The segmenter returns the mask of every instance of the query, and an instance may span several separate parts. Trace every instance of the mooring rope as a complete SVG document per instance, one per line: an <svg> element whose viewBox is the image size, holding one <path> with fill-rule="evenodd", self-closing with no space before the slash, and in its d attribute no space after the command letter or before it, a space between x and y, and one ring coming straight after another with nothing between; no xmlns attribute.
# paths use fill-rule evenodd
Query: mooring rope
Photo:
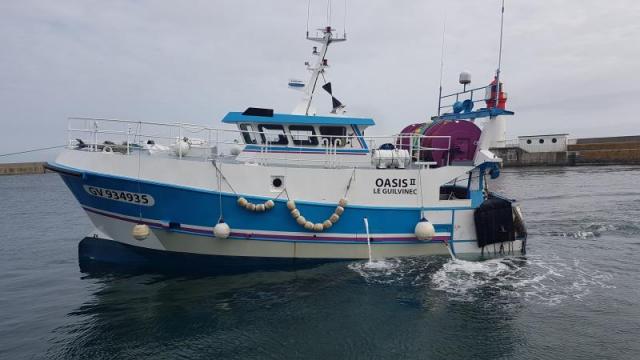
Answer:
<svg viewBox="0 0 640 360"><path fill-rule="evenodd" d="M216 169L221 178L223 179L232 191L233 193L237 195L238 194L234 189L230 183L224 175L217 165L215 161L212 162L212 163Z"/></svg>
<svg viewBox="0 0 640 360"><path fill-rule="evenodd" d="M54 149L59 148L65 147L68 145L57 145L59 146L55 146L40 148L27 150L23 151L9 153L1 154L0 153L0 157L10 156L14 155L18 155L28 153L41 151Z"/></svg>

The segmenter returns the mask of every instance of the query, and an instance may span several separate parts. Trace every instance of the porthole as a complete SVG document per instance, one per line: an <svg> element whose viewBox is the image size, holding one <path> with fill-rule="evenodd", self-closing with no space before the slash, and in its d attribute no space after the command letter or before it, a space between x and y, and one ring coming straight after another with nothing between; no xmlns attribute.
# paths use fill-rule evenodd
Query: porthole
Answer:
<svg viewBox="0 0 640 360"><path fill-rule="evenodd" d="M539 143L542 144L544 144L544 139L539 139Z"/></svg>
<svg viewBox="0 0 640 360"><path fill-rule="evenodd" d="M552 141L552 143L557 143L557 139L555 138L553 138Z"/></svg>
<svg viewBox="0 0 640 360"><path fill-rule="evenodd" d="M527 142L527 144L531 144L533 142L529 139L525 142Z"/></svg>
<svg viewBox="0 0 640 360"><path fill-rule="evenodd" d="M271 179L271 191L277 192L282 191L282 190L284 186L284 177L282 176L272 176Z"/></svg>

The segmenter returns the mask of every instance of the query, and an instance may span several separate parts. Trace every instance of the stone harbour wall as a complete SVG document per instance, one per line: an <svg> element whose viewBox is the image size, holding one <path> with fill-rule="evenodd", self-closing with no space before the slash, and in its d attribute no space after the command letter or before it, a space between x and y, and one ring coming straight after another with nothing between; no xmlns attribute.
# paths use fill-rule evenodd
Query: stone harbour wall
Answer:
<svg viewBox="0 0 640 360"><path fill-rule="evenodd" d="M46 170L44 167L45 162L28 162L26 163L10 163L0 164L0 175L15 175L38 174L42 174L46 172Z"/></svg>

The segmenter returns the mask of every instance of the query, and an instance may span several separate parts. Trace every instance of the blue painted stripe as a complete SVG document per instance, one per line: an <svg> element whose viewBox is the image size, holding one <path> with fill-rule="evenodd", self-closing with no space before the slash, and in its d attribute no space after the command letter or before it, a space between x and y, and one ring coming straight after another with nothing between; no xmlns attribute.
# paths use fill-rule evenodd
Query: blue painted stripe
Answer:
<svg viewBox="0 0 640 360"><path fill-rule="evenodd" d="M349 238L345 237L335 237L336 240L330 240L332 237L311 236L301 233L301 235L277 234L257 234L253 232L235 232L233 230L229 239L238 241L247 240L272 241L273 242L328 244L356 244L363 245L367 244L366 234L358 234L354 237ZM84 207L86 211L128 222L134 223L144 223L155 229L184 234L212 238L213 236L211 229L207 230L194 229L184 225L184 227L179 229L171 229L163 224L154 222L135 220L109 214ZM403 238L383 237L377 236L380 234L373 234L371 241L372 244L425 244L429 243L433 244L446 242L453 243L477 242L477 240L451 240L446 236L438 236L432 240L424 241L409 237Z"/></svg>
<svg viewBox="0 0 640 360"><path fill-rule="evenodd" d="M62 174L62 178L74 195L83 206L129 217L137 218L154 219L161 224L172 222L212 228L220 217L219 201L221 196L223 214L226 221L232 229L252 229L257 232L264 231L299 232L314 235L313 231L306 230L299 226L291 216L286 206L286 199L277 199L275 208L263 213L251 212L237 205L238 195L199 189L196 191L190 188L174 186L92 173L86 173L81 177ZM321 234L359 234L363 233L362 220L366 216L369 220L371 234L413 234L416 222L420 216L420 208L389 208L348 205L339 222ZM155 200L155 205L149 207L111 200L94 196L85 191L83 184L114 190L150 194ZM327 204L297 201L297 207L308 220L314 222L321 222L330 217L335 208L335 204ZM452 224L434 224L437 233L452 232ZM247 200L255 203L264 202L265 198L246 195ZM451 211L451 209L427 209L425 211Z"/></svg>
<svg viewBox="0 0 640 360"><path fill-rule="evenodd" d="M139 180L135 178L125 176L106 174L83 170L78 168L71 167L55 163L50 163L47 165L53 169L56 168L74 173L82 174L83 177L102 177L107 179L131 181L137 184L145 183L151 185L186 190L208 194L212 194L218 197L218 192L200 188L183 185L171 184L150 180ZM416 211L417 207L401 207L381 206L359 205L351 205L350 203L349 208L356 208L376 210L411 211ZM474 210L476 206L459 206L455 207L424 208L424 211L435 212L457 210ZM239 196L249 197L261 201L265 201L272 198L263 196L226 193L222 193L222 196L230 196L236 198ZM323 205L327 205L326 203L322 203L302 200L296 200L296 204ZM285 200L280 200L284 202Z"/></svg>
<svg viewBox="0 0 640 360"><path fill-rule="evenodd" d="M363 149L369 149L368 146L364 140L361 133L356 125L352 125L352 129L353 129L360 144Z"/></svg>

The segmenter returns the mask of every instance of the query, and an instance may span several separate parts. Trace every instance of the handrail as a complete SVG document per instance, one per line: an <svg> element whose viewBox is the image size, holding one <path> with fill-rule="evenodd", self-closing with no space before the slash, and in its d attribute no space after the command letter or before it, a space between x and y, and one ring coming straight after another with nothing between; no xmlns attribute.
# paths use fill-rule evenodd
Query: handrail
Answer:
<svg viewBox="0 0 640 360"><path fill-rule="evenodd" d="M309 156L280 156L274 151L272 142L262 143L261 131L216 128L188 123L171 123L101 118L70 117L67 128L69 148L79 145L73 139L82 139L86 149L101 151L107 139L116 143L121 142L122 149L126 148L126 154L131 154L131 150L142 149L148 150L152 143L162 145L162 149L153 151L159 153L174 153L178 158L189 157L187 158L201 157L207 159L223 157L225 148L252 145L258 150L257 163L262 164L272 161L314 163L316 159L309 159ZM316 146L297 145L290 146L292 134L285 131L289 144L283 146L290 148L293 154L301 155L308 154L307 149L323 149L326 155L324 161L327 167L336 167L354 163L363 164L368 158L357 157L357 161L352 162L340 154L340 149L360 149L370 153L377 148L377 144L391 143L396 144L404 144L409 138L409 150L412 155L418 151L449 151L451 146L451 136L428 136L416 134L373 135L365 136L352 134L336 135L313 134L322 141ZM422 146L423 139L447 139L447 148ZM184 137L189 140L190 154L182 154L182 147L178 146ZM256 143L246 144L242 134L250 134L255 137ZM246 152L243 159L249 156ZM447 153L447 165L449 161Z"/></svg>

